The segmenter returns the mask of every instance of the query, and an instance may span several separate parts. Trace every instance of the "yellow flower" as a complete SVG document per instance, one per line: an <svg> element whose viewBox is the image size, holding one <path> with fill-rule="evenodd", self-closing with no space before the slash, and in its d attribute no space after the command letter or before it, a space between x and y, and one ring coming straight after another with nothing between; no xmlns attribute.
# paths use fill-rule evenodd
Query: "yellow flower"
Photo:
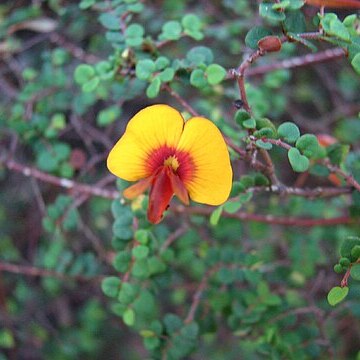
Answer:
<svg viewBox="0 0 360 360"><path fill-rule="evenodd" d="M132 199L138 196L150 187L148 214L149 221L153 223L160 223L163 213L167 208L173 195L177 196L184 204L189 204L189 198L196 202L212 205L219 205L226 201L230 193L232 181L232 171L228 151L224 140L219 130L210 120L200 117L194 117L185 122L180 113L170 106L159 104L145 108L136 114L129 122L124 134L111 150L107 160L108 169L116 176L128 181L139 181L124 191L124 197Z"/></svg>

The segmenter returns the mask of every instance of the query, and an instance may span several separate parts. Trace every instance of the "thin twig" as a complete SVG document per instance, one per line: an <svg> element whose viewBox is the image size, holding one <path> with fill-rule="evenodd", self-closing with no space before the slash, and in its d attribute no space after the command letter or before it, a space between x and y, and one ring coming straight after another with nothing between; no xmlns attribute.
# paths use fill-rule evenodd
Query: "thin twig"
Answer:
<svg viewBox="0 0 360 360"><path fill-rule="evenodd" d="M345 56L345 51L341 48L333 48L313 54L307 54L303 56L299 56L283 60L269 64L255 67L248 70L247 73L247 77L263 75L269 72L281 69L288 69L308 66L314 64L321 63L327 61L331 61Z"/></svg>
<svg viewBox="0 0 360 360"><path fill-rule="evenodd" d="M251 221L276 225L291 226L304 227L327 226L332 226L340 224L350 224L356 221L350 217L346 216L342 216L328 219L324 218L314 219L308 218L286 217L279 217L271 215L254 214L245 212L238 211L240 212L232 213L223 212L222 216L227 218L231 218L246 221ZM173 212L178 213L184 213L201 215L208 216L212 215L213 209L209 207L190 207L186 208L182 205L178 205L170 208Z"/></svg>
<svg viewBox="0 0 360 360"><path fill-rule="evenodd" d="M192 116L199 116L198 112L179 94L174 90L167 84L165 83L163 86L164 89L181 104Z"/></svg>
<svg viewBox="0 0 360 360"><path fill-rule="evenodd" d="M190 323L194 320L195 314L197 309L200 304L201 298L208 284L208 282L211 276L218 270L218 266L215 266L207 271L203 277L196 291L193 296L191 305L187 315L184 321L184 323Z"/></svg>
<svg viewBox="0 0 360 360"><path fill-rule="evenodd" d="M52 270L44 269L32 266L16 264L4 262L0 262L0 272L2 271L34 277L52 277L57 278L63 280L90 281L99 281L103 279L106 275L93 276L77 275L71 275L65 274Z"/></svg>
<svg viewBox="0 0 360 360"><path fill-rule="evenodd" d="M23 165L12 160L8 160L4 162L7 168L20 173L27 177L33 177L42 181L58 186L63 187L67 189L71 189L77 192L110 199L114 199L119 198L119 192L116 190L110 190L98 187L77 182L64 178L58 177L42 172L35 168Z"/></svg>

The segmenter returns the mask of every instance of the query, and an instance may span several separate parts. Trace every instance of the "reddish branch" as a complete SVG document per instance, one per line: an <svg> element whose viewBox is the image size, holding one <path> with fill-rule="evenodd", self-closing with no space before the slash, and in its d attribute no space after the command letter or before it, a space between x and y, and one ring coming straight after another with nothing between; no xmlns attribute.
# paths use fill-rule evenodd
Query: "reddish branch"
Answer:
<svg viewBox="0 0 360 360"><path fill-rule="evenodd" d="M322 161L322 164L327 167L329 171L336 174L341 176L347 183L349 185L353 186L356 190L360 192L360 185L352 175L347 173L338 167L332 164L331 163L328 159ZM288 144L279 139L275 140L276 139L261 139L264 141L283 148L289 151L292 147Z"/></svg>
<svg viewBox="0 0 360 360"><path fill-rule="evenodd" d="M356 221L350 217L344 216L333 218L325 219L321 218L317 219L297 218L293 217L276 217L272 215L252 214L253 213L242 212L230 213L224 212L223 215L224 217L247 221L251 221L270 224L274 225L295 226L303 227L326 226L330 226L342 224L350 224ZM178 213L184 213L208 216L210 216L213 211L213 208L199 207L191 207L185 208L184 206L181 205L172 207L172 211Z"/></svg>
<svg viewBox="0 0 360 360"><path fill-rule="evenodd" d="M52 277L57 278L63 280L89 281L99 281L104 278L104 275L98 276L71 275L64 274L56 271L45 269L40 268L32 266L15 264L4 262L0 262L0 272L2 271L34 277Z"/></svg>
<svg viewBox="0 0 360 360"><path fill-rule="evenodd" d="M303 56L294 57L269 64L255 67L248 70L247 73L248 76L253 76L262 75L275 70L283 69L287 69L306 66L336 59L341 58L345 55L345 51L341 48L334 48L332 49L328 49L324 51L313 54L307 54Z"/></svg>
<svg viewBox="0 0 360 360"><path fill-rule="evenodd" d="M182 97L174 90L167 84L166 83L163 85L163 89L164 89L181 104L192 116L199 116L199 115L195 109Z"/></svg>
<svg viewBox="0 0 360 360"><path fill-rule="evenodd" d="M32 167L22 165L12 160L9 160L4 162L8 169L16 171L27 177L33 177L37 179L53 185L66 188L71 189L75 192L111 199L115 199L120 198L118 191L106 189L73 181L68 179L57 177L40 171ZM246 220L264 223L291 226L302 226L306 227L317 226L329 226L339 224L348 224L354 222L351 218L346 216L328 219L309 219L285 217L275 217L271 215L267 215L251 214L243 212L239 212L232 214L224 212L223 216L230 218L235 218L241 220ZM170 209L177 213L197 214L207 216L211 215L213 207L193 207L175 206ZM325 190L314 189L310 191L305 189L288 188L288 193L293 195L314 197L323 194ZM272 188L277 191L287 191L276 187Z"/></svg>
<svg viewBox="0 0 360 360"><path fill-rule="evenodd" d="M73 190L76 192L102 197L110 199L114 199L119 197L119 192L115 190L110 190L98 187L77 182L64 178L57 177L43 172L35 168L26 166L18 163L12 160L7 160L9 161L5 161L5 166L9 169L20 173L27 177L33 177L47 183L62 187Z"/></svg>
<svg viewBox="0 0 360 360"><path fill-rule="evenodd" d="M203 277L196 291L193 296L192 302L188 313L184 321L184 323L191 323L194 319L196 311L200 303L202 295L206 288L208 284L208 282L211 276L218 270L219 266L216 266L216 267L209 269Z"/></svg>

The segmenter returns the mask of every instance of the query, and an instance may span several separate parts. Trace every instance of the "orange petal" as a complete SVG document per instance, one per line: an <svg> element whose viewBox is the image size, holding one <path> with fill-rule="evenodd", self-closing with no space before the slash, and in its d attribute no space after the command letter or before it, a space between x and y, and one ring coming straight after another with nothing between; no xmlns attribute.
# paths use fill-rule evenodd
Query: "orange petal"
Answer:
<svg viewBox="0 0 360 360"><path fill-rule="evenodd" d="M164 167L155 175L149 196L149 204L147 213L148 219L151 223L155 224L159 223L162 219L164 211L166 210L174 193L172 188L170 179L167 173L167 169Z"/></svg>
<svg viewBox="0 0 360 360"><path fill-rule="evenodd" d="M230 193L232 182L232 170L228 151L223 137L219 130L210 120L198 116L187 121L177 149L177 151L182 152L189 155L191 164L189 173L191 174L182 179L191 199L197 202L212 205L218 205L226 201ZM179 171L183 165L179 159L180 164Z"/></svg>
<svg viewBox="0 0 360 360"><path fill-rule="evenodd" d="M130 186L123 191L123 196L128 199L133 199L137 197L141 194L145 192L151 184L153 178L154 177L150 176L146 178L145 178Z"/></svg>
<svg viewBox="0 0 360 360"><path fill-rule="evenodd" d="M168 173L168 175L170 179L172 188L175 194L185 205L189 205L189 196L186 188L184 184L181 180L179 176L175 174L168 168L167 167Z"/></svg>
<svg viewBox="0 0 360 360"><path fill-rule="evenodd" d="M161 148L176 148L182 133L184 125L184 121L180 113L176 110L169 106L160 104L147 107L136 114L129 122L124 134L110 152L107 161L108 169L115 175L128 181L134 181L145 178L151 175L152 170L148 163L151 156L154 152Z"/></svg>

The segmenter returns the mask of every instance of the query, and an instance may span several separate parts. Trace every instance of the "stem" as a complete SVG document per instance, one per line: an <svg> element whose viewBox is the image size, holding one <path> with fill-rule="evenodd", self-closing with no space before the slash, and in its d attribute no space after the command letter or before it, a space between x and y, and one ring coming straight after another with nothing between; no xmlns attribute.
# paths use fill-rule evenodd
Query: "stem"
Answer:
<svg viewBox="0 0 360 360"><path fill-rule="evenodd" d="M320 218L318 219L301 218L289 217L276 217L272 215L253 214L244 212L240 212L232 213L223 212L223 217L247 221L252 221L261 223L265 223L273 225L293 226L298 227L332 226L340 224L351 224L356 221L350 217L346 216L342 216L333 218L325 219ZM213 209L209 207L189 207L187 208L181 205L179 205L171 208L172 211L176 213L184 213L201 215L208 216L212 215Z"/></svg>
<svg viewBox="0 0 360 360"><path fill-rule="evenodd" d="M32 177L51 184L73 190L77 192L110 199L115 199L119 197L118 191L105 189L98 187L77 182L64 178L57 177L43 172L35 168L26 166L18 163L12 160L5 161L5 166L9 169L20 173L27 177Z"/></svg>
<svg viewBox="0 0 360 360"><path fill-rule="evenodd" d="M98 281L104 278L107 275L95 276L73 275L69 275L61 273L56 271L25 265L15 264L4 262L0 262L0 272L2 271L34 277L52 277L64 280L90 281Z"/></svg>
<svg viewBox="0 0 360 360"><path fill-rule="evenodd" d="M324 51L313 54L308 54L279 61L271 64L259 66L249 69L247 73L248 76L257 76L265 74L269 72L281 69L287 69L301 67L319 63L336 59L344 57L345 53L344 49L337 47L339 48L328 49Z"/></svg>

